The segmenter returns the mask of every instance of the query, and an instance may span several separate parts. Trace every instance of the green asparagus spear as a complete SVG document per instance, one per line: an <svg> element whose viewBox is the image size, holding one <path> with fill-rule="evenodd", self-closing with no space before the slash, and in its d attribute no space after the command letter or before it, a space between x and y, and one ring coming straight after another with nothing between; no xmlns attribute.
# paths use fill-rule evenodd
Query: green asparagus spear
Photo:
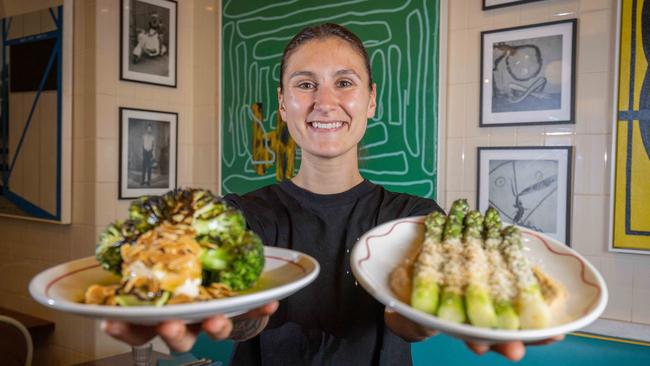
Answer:
<svg viewBox="0 0 650 366"><path fill-rule="evenodd" d="M517 306L520 317L521 329L536 329L548 327L551 321L551 314L548 305L545 303L541 293L540 287L526 258L523 254L520 231L515 226L508 226L502 230L503 241L501 245L501 249L515 277L515 281L518 291Z"/></svg>
<svg viewBox="0 0 650 366"><path fill-rule="evenodd" d="M442 234L446 218L444 214L437 211L429 214L425 219L425 224L426 230L423 244L414 266L413 281L413 289L411 293L411 305L415 308L431 314L435 314L438 306L439 298L439 284L441 280L440 268L442 263L442 255L440 246L442 241Z"/></svg>
<svg viewBox="0 0 650 366"><path fill-rule="evenodd" d="M483 216L477 211L470 211L465 218L464 239L464 253L468 278L467 287L465 291L465 301L467 309L467 315L472 325L490 328L497 326L497 319L493 305L488 283L489 273L489 266L486 254L483 248L482 232L483 226Z"/></svg>
<svg viewBox="0 0 650 366"><path fill-rule="evenodd" d="M519 319L513 307L513 302L515 294L514 279L499 249L501 242L501 219L498 212L495 208L491 207L486 210L484 230L483 234L485 251L489 262L492 269L489 281L491 293L495 306L497 321L496 327L500 329L515 330L519 328Z"/></svg>
<svg viewBox="0 0 650 366"><path fill-rule="evenodd" d="M463 221L465 216L469 209L469 206L466 199L459 199L453 203L444 229L443 240L443 249L445 254L443 270L443 282L444 284L437 316L443 319L463 324L466 320L463 297L463 288L465 284L464 264L462 254L463 248L461 242L461 236L463 229Z"/></svg>

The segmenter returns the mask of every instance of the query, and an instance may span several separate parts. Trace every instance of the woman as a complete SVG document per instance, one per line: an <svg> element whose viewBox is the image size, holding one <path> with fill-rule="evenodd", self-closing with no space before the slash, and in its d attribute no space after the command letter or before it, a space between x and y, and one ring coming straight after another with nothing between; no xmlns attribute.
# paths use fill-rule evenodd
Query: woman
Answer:
<svg viewBox="0 0 650 366"><path fill-rule="evenodd" d="M435 202L418 197L390 192L363 179L358 169L357 148L365 132L368 118L374 117L376 105L376 87L372 80L368 56L360 40L345 28L330 23L304 29L290 41L283 54L278 92L279 110L293 138L302 150L300 171L291 181L269 186L243 196L229 195L224 198L244 212L248 225L262 237L266 245L289 247L314 256L321 265L321 273L314 283L278 304L274 302L232 320L220 315L205 320L201 326L187 327L181 322L164 322L156 328L140 327L118 322L107 322L105 328L109 334L130 344L142 344L157 334L175 351L190 350L201 328L215 339L232 339L238 341L232 364L255 365L331 364L340 365L411 364L410 342L423 340L435 334L434 330L424 328L385 308L357 285L349 269L349 251L359 236L376 225L401 217L419 215L440 209ZM516 342L493 347L510 359L522 358L524 346ZM488 352L488 346L467 344L476 353Z"/></svg>

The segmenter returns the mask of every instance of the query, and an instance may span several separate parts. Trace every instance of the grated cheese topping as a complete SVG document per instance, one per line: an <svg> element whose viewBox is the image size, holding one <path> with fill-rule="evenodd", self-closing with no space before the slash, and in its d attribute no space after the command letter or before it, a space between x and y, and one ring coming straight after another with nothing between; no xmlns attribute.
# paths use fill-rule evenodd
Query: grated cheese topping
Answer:
<svg viewBox="0 0 650 366"><path fill-rule="evenodd" d="M463 295L463 290L467 280L464 256L463 255L463 246L461 243L460 239L452 239L444 242L441 246L445 261L443 265L443 282L449 291Z"/></svg>

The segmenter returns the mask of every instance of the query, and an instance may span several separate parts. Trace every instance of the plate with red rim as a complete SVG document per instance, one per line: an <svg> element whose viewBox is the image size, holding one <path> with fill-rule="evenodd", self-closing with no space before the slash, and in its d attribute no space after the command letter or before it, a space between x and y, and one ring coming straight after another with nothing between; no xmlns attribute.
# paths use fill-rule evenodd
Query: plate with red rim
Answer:
<svg viewBox="0 0 650 366"><path fill-rule="evenodd" d="M122 320L138 324L155 324L165 320L178 319L191 323L200 321L210 315L221 314L233 316L261 306L271 301L283 299L313 282L319 274L320 266L315 259L303 253L288 249L264 246L265 266L259 280L253 287L231 297L199 302L161 306L137 306L127 307L84 304L82 300L86 289L93 284L106 285L119 282L119 277L103 269L94 257L89 257L71 261L50 268L36 275L31 281L29 287L30 294L37 302L56 310L94 318Z"/></svg>
<svg viewBox="0 0 650 366"><path fill-rule="evenodd" d="M526 330L503 330L477 327L467 324L459 324L447 321L413 308L408 303L401 302L389 286L389 275L395 269L413 248L421 243L424 237L424 215L394 220L375 227L361 237L352 250L350 260L353 273L358 282L374 297L389 308L407 318L426 327L466 340L490 344L512 341L533 342L576 331L586 326L598 318L606 307L608 295L606 284L597 269L578 253L561 242L534 231L520 227L526 256L531 264L539 266L542 270L564 286L566 290L566 298L561 306L552 307L553 323L549 328Z"/></svg>

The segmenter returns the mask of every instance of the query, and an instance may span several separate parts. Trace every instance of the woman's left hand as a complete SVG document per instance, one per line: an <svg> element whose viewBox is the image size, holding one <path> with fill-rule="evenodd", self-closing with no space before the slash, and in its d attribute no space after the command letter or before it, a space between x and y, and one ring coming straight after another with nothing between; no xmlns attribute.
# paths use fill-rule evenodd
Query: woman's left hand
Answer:
<svg viewBox="0 0 650 366"><path fill-rule="evenodd" d="M512 361L518 361L523 358L525 354L525 350L527 346L544 345L550 344L564 339L564 335L560 335L540 341L528 343L517 341L510 342L491 345L488 345L466 341L466 346L473 352L478 355L483 355L489 351L493 351L502 355Z"/></svg>
<svg viewBox="0 0 650 366"><path fill-rule="evenodd" d="M384 315L385 323L395 334L410 342L415 342L422 341L439 333L435 330L427 328L404 317L398 313L386 308ZM466 346L473 352L478 355L482 355L490 351L496 352L513 361L517 361L524 357L526 346L543 345L549 344L564 339L564 335L554 337L537 342L525 343L518 341L489 345L465 341Z"/></svg>

